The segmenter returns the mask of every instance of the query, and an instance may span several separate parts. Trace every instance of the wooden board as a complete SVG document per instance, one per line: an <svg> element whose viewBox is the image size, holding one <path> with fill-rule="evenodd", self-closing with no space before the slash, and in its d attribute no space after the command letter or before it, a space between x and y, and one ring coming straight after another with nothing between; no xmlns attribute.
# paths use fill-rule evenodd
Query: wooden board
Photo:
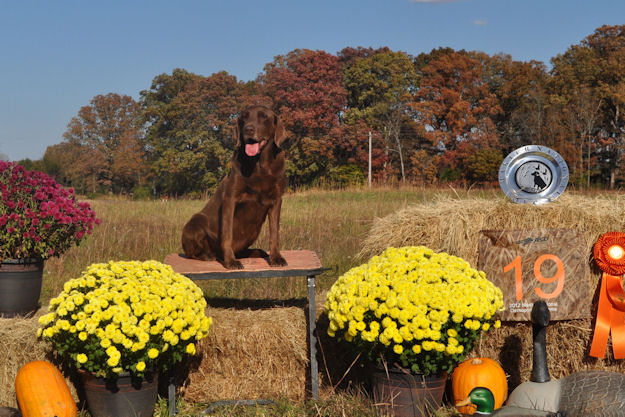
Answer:
<svg viewBox="0 0 625 417"><path fill-rule="evenodd" d="M592 295L589 286L589 266L586 241L583 232L571 229L535 229L531 230L482 230L479 239L479 253L478 268L486 273L487 278L502 289L506 311L500 313L501 320L520 321L530 320L530 312L534 302L541 299L545 300L551 313L551 320L558 320L588 318L590 313Z"/></svg>
<svg viewBox="0 0 625 417"><path fill-rule="evenodd" d="M188 276L193 279L220 279L243 278L254 278L288 276L302 276L317 275L325 270L315 252L302 250L280 251L288 265L284 267L274 267L270 266L267 258L244 258L238 259L243 265L243 269L236 269L232 270L226 269L219 261L203 261L187 258L181 254L170 254L165 257L164 263L171 265L175 272Z"/></svg>

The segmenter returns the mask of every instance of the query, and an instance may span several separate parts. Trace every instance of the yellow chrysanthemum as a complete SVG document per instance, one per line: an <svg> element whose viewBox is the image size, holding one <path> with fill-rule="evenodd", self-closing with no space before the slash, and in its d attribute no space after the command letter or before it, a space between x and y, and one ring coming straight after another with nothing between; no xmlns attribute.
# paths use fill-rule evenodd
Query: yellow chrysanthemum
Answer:
<svg viewBox="0 0 625 417"><path fill-rule="evenodd" d="M144 369L146 361L165 355L177 358L179 354L195 352L195 344L188 344L189 340L199 341L206 336L213 320L205 315L206 302L201 289L189 279L173 271L170 266L154 261L138 262L112 261L107 263L93 264L86 268L81 277L65 282L61 293L50 300L50 312L39 319L40 326L37 330L37 336L49 339L55 346L72 355L80 365L86 357L84 351L102 348L107 354L104 358L88 360L89 371L104 374L119 373L134 369L140 372ZM132 357L138 363L129 363Z"/></svg>
<svg viewBox="0 0 625 417"><path fill-rule="evenodd" d="M440 362L446 356L460 354L465 350L464 342L470 349L473 338L459 337L460 332L482 332L501 325L492 318L504 306L501 290L488 281L484 273L473 269L465 260L443 253L437 253L425 247L415 247L389 248L379 255L373 257L366 263L351 269L338 278L328 293L326 307L329 321L328 334L333 337L340 337L349 342L356 340L362 341L356 346L365 346L368 342L377 352L370 352L374 358L381 353L401 356L401 360L416 364L418 369L437 369L439 363L452 364L447 361ZM417 341L408 352L404 351L403 344Z"/></svg>

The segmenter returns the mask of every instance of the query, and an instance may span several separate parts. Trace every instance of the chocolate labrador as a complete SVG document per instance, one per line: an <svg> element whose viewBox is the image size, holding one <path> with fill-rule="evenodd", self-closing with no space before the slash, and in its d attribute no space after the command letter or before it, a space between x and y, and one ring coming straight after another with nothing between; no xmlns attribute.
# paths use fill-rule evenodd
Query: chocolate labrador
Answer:
<svg viewBox="0 0 625 417"><path fill-rule="evenodd" d="M280 146L285 138L285 130L279 117L271 109L261 106L254 106L242 111L234 128L234 149L231 172L220 184L215 193L201 211L193 215L183 228L182 237L182 246L186 257L203 260L221 259L227 269L239 269L244 268L237 258L253 256L267 256L263 251L247 249L257 240L265 219L269 218L270 251L269 262L271 266L283 266L287 264L279 249L279 226L282 198L286 183L284 153Z"/></svg>

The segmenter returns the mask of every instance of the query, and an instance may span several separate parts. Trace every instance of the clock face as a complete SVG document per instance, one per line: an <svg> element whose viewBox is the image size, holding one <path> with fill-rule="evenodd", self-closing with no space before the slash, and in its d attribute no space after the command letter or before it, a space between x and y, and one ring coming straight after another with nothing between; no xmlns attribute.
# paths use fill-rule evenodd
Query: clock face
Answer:
<svg viewBox="0 0 625 417"><path fill-rule="evenodd" d="M520 190L530 193L536 194L546 189L551 185L553 177L550 167L546 164L539 161L529 161L521 164L516 171L515 178L516 183Z"/></svg>
<svg viewBox="0 0 625 417"><path fill-rule="evenodd" d="M565 189L568 182L569 172L565 161L558 153L547 147L535 145L529 145L520 148L510 153L501 164L499 172L499 182L502 189L508 198L516 203L543 204L555 200Z"/></svg>

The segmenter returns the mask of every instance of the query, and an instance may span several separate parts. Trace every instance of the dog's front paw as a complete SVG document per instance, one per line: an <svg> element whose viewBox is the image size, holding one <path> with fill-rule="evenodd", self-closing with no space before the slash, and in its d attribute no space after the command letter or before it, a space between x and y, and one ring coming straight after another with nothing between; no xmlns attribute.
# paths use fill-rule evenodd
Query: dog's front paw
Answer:
<svg viewBox="0 0 625 417"><path fill-rule="evenodd" d="M228 262L225 262L224 265L227 269L242 269L244 268L242 263L236 259Z"/></svg>
<svg viewBox="0 0 625 417"><path fill-rule="evenodd" d="M270 265L274 267L282 267L287 266L287 261L280 255L276 255L278 256L270 256Z"/></svg>

